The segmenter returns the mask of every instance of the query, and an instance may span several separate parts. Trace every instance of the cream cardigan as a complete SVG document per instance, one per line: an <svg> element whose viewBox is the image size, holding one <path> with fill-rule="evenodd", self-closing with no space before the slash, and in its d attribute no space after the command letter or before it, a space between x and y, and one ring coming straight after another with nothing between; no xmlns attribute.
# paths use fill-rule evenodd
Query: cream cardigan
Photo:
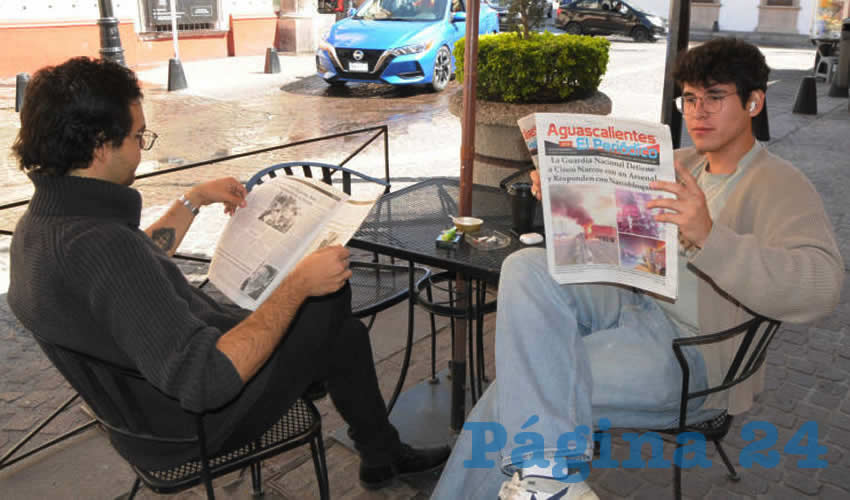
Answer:
<svg viewBox="0 0 850 500"><path fill-rule="evenodd" d="M785 322L798 323L807 322L828 314L837 306L844 276L844 266L830 222L818 193L806 177L789 163L763 149L757 155L726 201L702 249L689 260L704 275L698 288L700 334L715 333L747 321L754 313ZM745 413L751 406L754 395L762 391L764 383L764 367L754 376L729 390L710 395L704 405L711 408L727 408L730 414ZM708 347L701 346L711 386L721 382L740 342L740 337ZM692 147L676 151L676 159L689 170L702 158Z"/></svg>

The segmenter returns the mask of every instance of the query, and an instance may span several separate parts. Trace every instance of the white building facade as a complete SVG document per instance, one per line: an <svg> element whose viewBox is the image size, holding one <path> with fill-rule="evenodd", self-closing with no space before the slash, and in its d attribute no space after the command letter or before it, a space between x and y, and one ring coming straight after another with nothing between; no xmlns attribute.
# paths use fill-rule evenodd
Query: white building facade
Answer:
<svg viewBox="0 0 850 500"><path fill-rule="evenodd" d="M835 20L848 16L848 7L850 0L691 0L691 29L695 31L716 31L746 34L783 34L803 38L813 35L820 35L824 29L823 17L831 18L834 30ZM625 0L629 3L648 11L665 17L669 15L671 0Z"/></svg>

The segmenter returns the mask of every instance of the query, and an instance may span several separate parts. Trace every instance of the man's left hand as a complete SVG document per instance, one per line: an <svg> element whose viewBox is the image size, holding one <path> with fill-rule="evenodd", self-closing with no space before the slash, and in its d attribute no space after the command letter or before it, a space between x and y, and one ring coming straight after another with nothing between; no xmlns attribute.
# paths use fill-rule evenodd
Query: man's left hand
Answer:
<svg viewBox="0 0 850 500"><path fill-rule="evenodd" d="M246 206L245 198L248 194L243 184L233 177L226 177L199 184L193 187L187 195L190 201L198 207L220 202L224 204L225 212L232 216L236 209Z"/></svg>
<svg viewBox="0 0 850 500"><path fill-rule="evenodd" d="M710 216L705 196L691 173L676 162L675 169L679 182L655 181L649 184L651 188L670 192L676 195L676 199L666 198L660 198L652 200L647 203L647 208L660 208L673 210L675 213L668 212L655 215L655 220L662 222L671 222L677 225L684 239L701 249L712 228L713 222Z"/></svg>

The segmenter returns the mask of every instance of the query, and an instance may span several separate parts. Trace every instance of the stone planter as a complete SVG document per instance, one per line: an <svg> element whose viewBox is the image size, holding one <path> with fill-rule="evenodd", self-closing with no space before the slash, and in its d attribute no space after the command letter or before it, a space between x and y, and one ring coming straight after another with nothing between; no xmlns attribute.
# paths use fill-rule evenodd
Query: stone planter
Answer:
<svg viewBox="0 0 850 500"><path fill-rule="evenodd" d="M515 104L478 100L476 104L475 156L473 171L473 183L498 186L499 181L520 169L528 168L532 165L530 156L517 124L517 119L534 112L568 113L577 113L603 115L609 114L612 108L611 100L606 94L597 91L591 97L559 103L525 104ZM463 109L463 89L459 88L449 98L449 111L462 119Z"/></svg>

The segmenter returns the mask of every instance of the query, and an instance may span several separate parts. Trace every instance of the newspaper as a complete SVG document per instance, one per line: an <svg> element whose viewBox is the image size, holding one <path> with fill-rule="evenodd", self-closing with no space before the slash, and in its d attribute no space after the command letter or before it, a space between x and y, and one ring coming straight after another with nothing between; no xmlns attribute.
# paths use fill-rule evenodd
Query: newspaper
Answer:
<svg viewBox="0 0 850 500"><path fill-rule="evenodd" d="M646 209L646 203L653 198L675 196L669 192L650 190L649 183L654 180L675 180L671 135L667 126L644 121L620 119L595 115L537 113L517 120L525 138L535 138L541 181L548 267L550 274L560 283L612 282L635 287L675 299L677 295L678 274L678 228L673 224L654 221L655 210Z"/></svg>
<svg viewBox="0 0 850 500"><path fill-rule="evenodd" d="M239 209L226 225L213 256L209 272L210 281L226 296L239 306L252 310L260 306L302 258L316 250L331 245L344 245L357 230L383 191L383 187L377 184L365 190L365 199L354 199L337 189L314 179L289 176L279 176L254 188L248 195L246 207Z"/></svg>

